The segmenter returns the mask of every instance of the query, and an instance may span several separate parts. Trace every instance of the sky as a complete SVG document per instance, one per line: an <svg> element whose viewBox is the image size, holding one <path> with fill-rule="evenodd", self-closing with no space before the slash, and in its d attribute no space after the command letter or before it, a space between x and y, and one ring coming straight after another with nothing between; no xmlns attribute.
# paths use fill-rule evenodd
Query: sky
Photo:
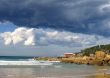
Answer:
<svg viewBox="0 0 110 78"><path fill-rule="evenodd" d="M106 44L110 44L110 0L38 0L0 0L0 56L56 56L63 55L63 53L68 52L78 52L83 49L89 47L97 45Z"/></svg>

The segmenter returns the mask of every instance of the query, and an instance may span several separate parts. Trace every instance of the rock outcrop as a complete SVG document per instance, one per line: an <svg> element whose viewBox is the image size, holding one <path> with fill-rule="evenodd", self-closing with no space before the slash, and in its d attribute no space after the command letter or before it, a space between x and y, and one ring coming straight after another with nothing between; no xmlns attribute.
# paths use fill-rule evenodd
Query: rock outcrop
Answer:
<svg viewBox="0 0 110 78"><path fill-rule="evenodd" d="M65 58L61 58L63 59L60 61L68 63L83 64L94 65L104 66L102 65L110 65L110 55L105 53L106 52L101 51L97 51L96 50L95 55L91 56L77 56Z"/></svg>

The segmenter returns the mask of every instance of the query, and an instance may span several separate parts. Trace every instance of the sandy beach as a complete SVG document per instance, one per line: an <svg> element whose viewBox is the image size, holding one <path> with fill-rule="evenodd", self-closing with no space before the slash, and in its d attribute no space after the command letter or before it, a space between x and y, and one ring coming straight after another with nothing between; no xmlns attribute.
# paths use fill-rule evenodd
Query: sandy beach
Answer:
<svg viewBox="0 0 110 78"><path fill-rule="evenodd" d="M38 65L34 66L21 66L23 65L19 66L8 66L6 67L0 66L0 78L110 78L110 70L109 70L110 68L107 66L96 66L80 65L73 64L57 63L59 64L48 65L50 66L46 65L47 66L43 65L37 66Z"/></svg>

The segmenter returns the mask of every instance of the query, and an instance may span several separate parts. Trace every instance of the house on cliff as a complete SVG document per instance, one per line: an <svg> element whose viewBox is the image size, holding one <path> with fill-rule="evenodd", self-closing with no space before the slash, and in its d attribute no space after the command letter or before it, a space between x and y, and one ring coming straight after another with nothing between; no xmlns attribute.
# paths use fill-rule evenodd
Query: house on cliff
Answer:
<svg viewBox="0 0 110 78"><path fill-rule="evenodd" d="M76 56L75 55L75 53L64 53L64 57L67 58Z"/></svg>

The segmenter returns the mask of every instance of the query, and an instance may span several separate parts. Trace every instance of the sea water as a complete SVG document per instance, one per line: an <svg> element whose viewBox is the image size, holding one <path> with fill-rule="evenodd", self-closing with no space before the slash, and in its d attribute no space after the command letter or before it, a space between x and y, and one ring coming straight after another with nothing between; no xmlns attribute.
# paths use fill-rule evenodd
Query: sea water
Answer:
<svg viewBox="0 0 110 78"><path fill-rule="evenodd" d="M110 78L110 67L108 66L101 66L83 65L71 64L56 62L42 61L38 61L32 60L32 57L10 57L2 56L4 57L0 57L0 78Z"/></svg>

